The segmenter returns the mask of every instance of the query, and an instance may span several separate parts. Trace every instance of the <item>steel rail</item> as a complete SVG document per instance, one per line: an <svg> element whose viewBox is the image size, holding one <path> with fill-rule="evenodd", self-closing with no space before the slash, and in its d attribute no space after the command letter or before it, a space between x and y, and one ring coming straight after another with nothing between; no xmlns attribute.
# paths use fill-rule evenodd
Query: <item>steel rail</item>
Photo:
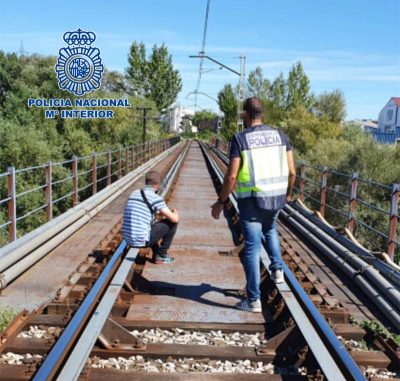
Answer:
<svg viewBox="0 0 400 381"><path fill-rule="evenodd" d="M72 381L78 379L90 353L97 340L116 300L127 276L131 268L134 263L139 250L131 247L122 262L112 280L110 285L101 300L93 315L79 339L79 340L59 374L57 378L58 381ZM122 244L125 248L127 245L125 239Z"/></svg>
<svg viewBox="0 0 400 381"><path fill-rule="evenodd" d="M73 381L78 379L85 364L108 317L114 303L134 262L139 250L131 248L123 260L110 284L91 318L69 356L59 373L57 380L62 381ZM188 144L166 175L166 184L161 194L164 198L170 189L189 148ZM77 335L72 331L68 333L72 341ZM120 246L124 244L124 250L128 245L124 239ZM49 366L57 366L53 359ZM45 375L50 374L48 369ZM76 326L78 329L81 325Z"/></svg>
<svg viewBox="0 0 400 381"><path fill-rule="evenodd" d="M89 292L81 305L75 313L71 320L51 350L34 376L32 381L37 381L52 380L59 368L60 363L66 358L68 350L70 349L73 342L81 331L82 325L86 323L89 314L90 314L98 300L105 286L107 281L114 271L127 246L126 241L123 241L119 246Z"/></svg>
<svg viewBox="0 0 400 381"><path fill-rule="evenodd" d="M287 266L283 263L283 270L288 283L284 282L281 284L276 285L281 294L297 325L311 349L317 361L328 380L365 381L366 379L362 372L345 348L324 318L320 313L291 272ZM211 157L205 151L204 147L202 147L203 151L219 180L222 185L223 179L223 175ZM263 245L261 260L267 270L270 263L265 247ZM231 192L230 199L237 213L239 213L236 197ZM342 367L337 366L339 361ZM334 359L332 353L338 360Z"/></svg>

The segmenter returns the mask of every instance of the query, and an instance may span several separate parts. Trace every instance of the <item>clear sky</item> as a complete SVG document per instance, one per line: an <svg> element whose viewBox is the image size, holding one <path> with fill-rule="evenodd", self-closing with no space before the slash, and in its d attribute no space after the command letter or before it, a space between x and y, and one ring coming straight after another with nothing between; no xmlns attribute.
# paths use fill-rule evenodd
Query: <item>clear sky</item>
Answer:
<svg viewBox="0 0 400 381"><path fill-rule="evenodd" d="M344 92L347 105L347 119L362 118L377 119L379 111L392 96L400 96L400 0L211 0L205 51L210 56L239 71L239 56L242 52L246 57L246 73L258 66L262 67L266 77L272 81L281 71L286 76L294 62L300 60L311 82L311 89L316 94L338 88ZM58 50L66 44L62 39L64 32L79 29L89 30L96 33L97 39L93 45L100 49L103 62L109 69L123 71L127 65L127 55L132 40L144 41L148 48L165 43L173 57L174 64L181 74L184 86L177 101L183 106L194 106L194 96L188 94L196 88L199 65L198 59L189 59L189 55L197 54L201 48L207 0L130 0L98 1L0 0L0 49L9 52L18 52L22 39L26 52L47 55L58 55ZM237 84L238 77L226 70L221 70L210 62L205 62L200 90L214 98L225 83ZM207 96L198 95L199 108L217 109L216 103Z"/></svg>

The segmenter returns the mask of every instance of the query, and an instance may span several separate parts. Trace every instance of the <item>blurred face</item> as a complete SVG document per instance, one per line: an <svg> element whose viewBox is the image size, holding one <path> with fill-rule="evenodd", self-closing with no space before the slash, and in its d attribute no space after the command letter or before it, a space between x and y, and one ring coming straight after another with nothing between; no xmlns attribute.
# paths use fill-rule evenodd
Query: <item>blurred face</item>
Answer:
<svg viewBox="0 0 400 381"><path fill-rule="evenodd" d="M246 111L247 110L243 110L243 122L246 127L250 125L251 123L250 124L250 119Z"/></svg>

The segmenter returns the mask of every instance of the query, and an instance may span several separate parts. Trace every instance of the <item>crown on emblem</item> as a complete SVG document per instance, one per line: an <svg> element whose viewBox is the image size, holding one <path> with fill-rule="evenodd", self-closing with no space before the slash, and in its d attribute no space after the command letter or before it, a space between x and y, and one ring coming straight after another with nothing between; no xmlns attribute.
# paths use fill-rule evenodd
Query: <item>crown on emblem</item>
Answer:
<svg viewBox="0 0 400 381"><path fill-rule="evenodd" d="M93 32L89 32L79 29L76 31L68 32L64 33L63 38L65 42L69 45L88 45L92 44L95 40L96 36Z"/></svg>

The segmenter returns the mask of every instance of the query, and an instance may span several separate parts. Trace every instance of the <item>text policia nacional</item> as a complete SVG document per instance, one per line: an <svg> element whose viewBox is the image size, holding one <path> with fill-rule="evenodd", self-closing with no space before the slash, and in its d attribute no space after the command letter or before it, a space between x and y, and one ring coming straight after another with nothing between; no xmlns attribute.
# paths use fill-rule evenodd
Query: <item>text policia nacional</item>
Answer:
<svg viewBox="0 0 400 381"><path fill-rule="evenodd" d="M122 107L126 108L131 106L127 98L116 99L110 98L90 98L92 99L77 98L72 101L68 98L48 98L50 99L42 98L29 98L27 102L28 107L45 108L45 118L54 118L59 115L63 118L67 119L70 118L98 118L103 119L114 118L114 110L97 109L91 109L94 107ZM79 107L80 109L72 109L72 107ZM90 109L82 109L83 108L92 108Z"/></svg>

